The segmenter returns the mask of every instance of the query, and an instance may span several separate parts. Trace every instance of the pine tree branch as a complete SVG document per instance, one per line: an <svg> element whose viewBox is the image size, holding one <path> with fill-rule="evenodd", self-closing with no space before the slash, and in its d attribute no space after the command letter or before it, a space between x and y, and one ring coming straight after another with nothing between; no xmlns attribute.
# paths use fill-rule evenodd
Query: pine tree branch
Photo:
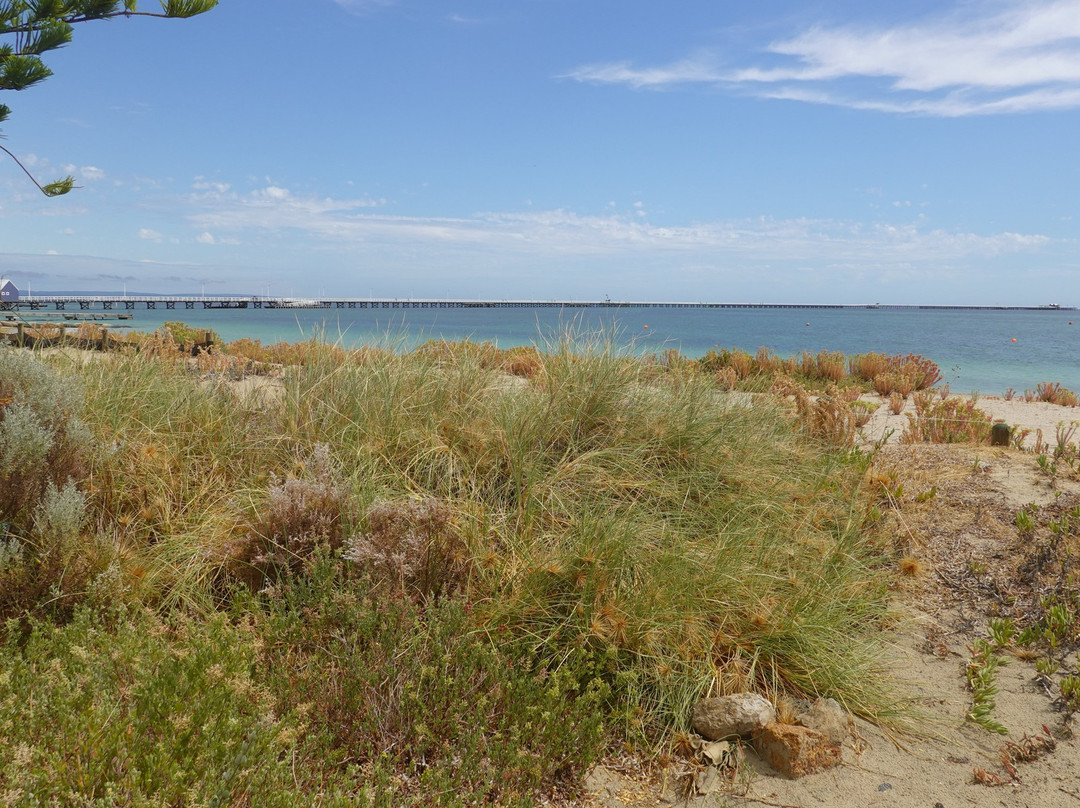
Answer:
<svg viewBox="0 0 1080 808"><path fill-rule="evenodd" d="M42 186L38 181L12 152L0 144L0 150L6 153L44 195L50 197L60 196L79 186L74 186L74 178L70 175L64 179Z"/></svg>
<svg viewBox="0 0 1080 808"><path fill-rule="evenodd" d="M7 27L0 27L0 34L21 34L30 33L40 29L46 21L57 21L71 25L97 20L105 20L120 17L148 17L174 19L192 17L209 11L218 4L218 0L167 0L161 11L116 10L102 14L75 14L25 22Z"/></svg>

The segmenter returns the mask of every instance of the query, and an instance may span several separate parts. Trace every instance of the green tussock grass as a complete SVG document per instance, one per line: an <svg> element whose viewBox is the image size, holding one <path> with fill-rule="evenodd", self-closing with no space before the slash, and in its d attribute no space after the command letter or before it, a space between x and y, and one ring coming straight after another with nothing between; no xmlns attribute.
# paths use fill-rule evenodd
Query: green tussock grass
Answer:
<svg viewBox="0 0 1080 808"><path fill-rule="evenodd" d="M539 350L504 355L485 345L433 343L409 353L388 348L350 352L316 342L305 345L302 363L283 366L276 394L240 395L228 357L193 362L162 353L117 356L77 366L56 359L54 374L78 377L85 397L81 415L94 437L78 485L85 498L85 526L61 541L100 548L69 588L61 569L49 586L68 606L62 613L35 596L7 608L7 658L0 688L4 747L22 749L27 775L0 768L0 791L48 802L89 787L96 797L123 794L110 804L166 804L183 788L188 804L248 805L269 789L283 805L307 792L311 804L462 804L475 800L525 805L546 789L571 786L589 763L616 741L647 752L688 726L692 704L702 696L754 689L772 698L832 696L860 715L885 723L903 720L903 707L880 668L877 632L889 622L883 551L868 533L861 483L870 458L809 432L777 399L720 391L711 374L624 355L602 336L556 338ZM233 734L193 733L182 749L140 717L149 698L161 722L204 720L190 688L155 683L163 665L200 659L244 694L223 716ZM58 734L44 718L26 721L19 707L52 653L53 703L71 707L70 722L113 727L101 739L77 726ZM44 573L21 521L9 518L0 572L13 582ZM76 695L83 658L104 663L91 695ZM137 777L115 761L142 755L154 771ZM200 700L220 697L208 683Z"/></svg>

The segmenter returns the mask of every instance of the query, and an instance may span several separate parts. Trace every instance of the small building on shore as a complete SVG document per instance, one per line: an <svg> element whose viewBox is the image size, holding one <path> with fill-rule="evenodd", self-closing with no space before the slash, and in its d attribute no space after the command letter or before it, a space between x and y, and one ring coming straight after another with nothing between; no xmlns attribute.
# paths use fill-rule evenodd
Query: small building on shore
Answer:
<svg viewBox="0 0 1080 808"><path fill-rule="evenodd" d="M20 293L18 289L11 280L3 279L0 282L0 302L4 303L11 302L17 302L20 298Z"/></svg>

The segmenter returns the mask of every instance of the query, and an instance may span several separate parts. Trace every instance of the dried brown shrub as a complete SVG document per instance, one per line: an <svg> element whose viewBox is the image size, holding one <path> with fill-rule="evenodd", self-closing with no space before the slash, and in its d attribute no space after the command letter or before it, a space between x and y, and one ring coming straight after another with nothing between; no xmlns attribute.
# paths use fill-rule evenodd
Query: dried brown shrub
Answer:
<svg viewBox="0 0 1080 808"><path fill-rule="evenodd" d="M888 356L876 353L856 355L848 363L853 375L872 382L880 395L887 395L895 389L899 390L902 383L907 388L906 396L913 391L926 389L938 383L942 377L939 367L932 361L920 355L915 354Z"/></svg>
<svg viewBox="0 0 1080 808"><path fill-rule="evenodd" d="M738 380L738 375L734 368L730 367L724 367L715 371L714 376L717 385L720 389L727 390L731 390L736 387Z"/></svg>
<svg viewBox="0 0 1080 808"><path fill-rule="evenodd" d="M790 379L782 378L774 382L773 390L776 394L794 396L800 425L807 434L829 445L841 448L849 448L854 445L857 425L856 413L835 385L830 385L824 394L812 399L805 389Z"/></svg>
<svg viewBox="0 0 1080 808"><path fill-rule="evenodd" d="M890 368L888 359L885 355L878 353L869 353L852 356L849 360L849 369L851 374L868 381L872 381L877 376L887 372Z"/></svg>
<svg viewBox="0 0 1080 808"><path fill-rule="evenodd" d="M772 349L763 346L759 348L754 359L757 371L771 375L782 371L783 362L775 353Z"/></svg>
<svg viewBox="0 0 1080 808"><path fill-rule="evenodd" d="M745 379L752 375L755 369L755 362L754 357L744 351L736 350L730 353L729 366L734 369L739 379Z"/></svg>
<svg viewBox="0 0 1080 808"><path fill-rule="evenodd" d="M366 571L376 590L388 593L403 593L417 600L426 600L450 594L465 583L471 566L465 543L455 529L450 508L445 501L433 497L417 501L378 503L367 512L368 530L349 539L342 557Z"/></svg>
<svg viewBox="0 0 1080 808"><path fill-rule="evenodd" d="M336 548L342 545L349 514L348 507L349 487L340 468L325 444L317 444L303 461L304 476L282 479L272 476L266 494L266 501L245 534L225 549L234 569L241 578L256 586L284 575L300 572L318 547Z"/></svg>
<svg viewBox="0 0 1080 808"><path fill-rule="evenodd" d="M535 377L542 372L544 365L543 357L535 347L529 346L523 346L508 349L503 352L502 369L506 372L514 376L530 379Z"/></svg>
<svg viewBox="0 0 1080 808"><path fill-rule="evenodd" d="M845 356L839 352L820 351L815 358L816 377L836 383L843 381L847 374L845 367Z"/></svg>

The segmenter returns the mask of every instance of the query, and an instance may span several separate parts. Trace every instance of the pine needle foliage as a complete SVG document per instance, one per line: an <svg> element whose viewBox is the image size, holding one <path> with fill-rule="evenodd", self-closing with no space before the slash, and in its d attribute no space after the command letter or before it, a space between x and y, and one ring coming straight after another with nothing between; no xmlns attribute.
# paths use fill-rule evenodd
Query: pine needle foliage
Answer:
<svg viewBox="0 0 1080 808"><path fill-rule="evenodd" d="M144 16L175 18L187 18L209 11L217 5L217 0L162 0L160 12L137 11L137 0L0 0L0 90L22 91L50 77L53 72L45 65L42 55L67 45L72 39L74 24L117 17ZM72 175L42 186L10 150L0 146L0 150L5 152L46 196L59 196L70 192L75 187ZM10 116L10 108L0 103L0 124Z"/></svg>

